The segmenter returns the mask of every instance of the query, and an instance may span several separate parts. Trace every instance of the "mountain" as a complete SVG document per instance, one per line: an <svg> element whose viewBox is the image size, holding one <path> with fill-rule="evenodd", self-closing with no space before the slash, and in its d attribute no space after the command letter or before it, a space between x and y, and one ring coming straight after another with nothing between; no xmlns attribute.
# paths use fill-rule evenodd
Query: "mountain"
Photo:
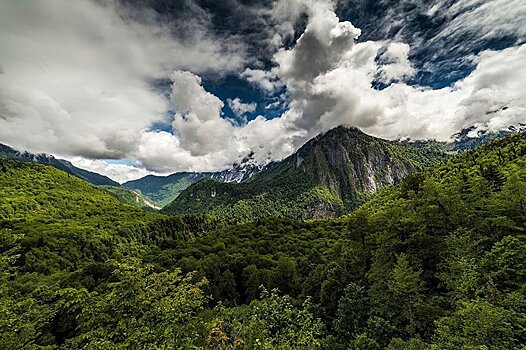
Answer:
<svg viewBox="0 0 526 350"><path fill-rule="evenodd" d="M139 192L135 190L123 187L118 183L103 175L76 167L70 162L62 159L58 159L51 155L42 153L40 154L35 154L25 151L18 151L4 144L0 144L0 158L5 158L25 162L29 162L48 165L100 187L123 203L139 208L145 209L150 211L162 208L159 204L144 196Z"/></svg>
<svg viewBox="0 0 526 350"><path fill-rule="evenodd" d="M463 129L452 137L454 138L453 142L449 143L446 147L452 150L461 152L473 149L498 138L501 138L509 134L526 132L526 124L520 123L519 124L506 127L497 131L490 131L484 128L480 128L473 126Z"/></svg>
<svg viewBox="0 0 526 350"><path fill-rule="evenodd" d="M435 148L423 147L416 147L408 143L384 140L367 135L357 129L340 126L316 137L308 142L295 153L282 161L269 164L266 169L253 176L249 182L225 183L210 179L201 180L187 188L171 203L162 209L163 213L176 214L210 212L218 215L245 221L271 216L304 219L334 217L354 208L365 201L379 188L396 182L410 173L435 164L445 158L445 153Z"/></svg>
<svg viewBox="0 0 526 350"><path fill-rule="evenodd" d="M154 202L145 196L140 193L140 191L134 189L121 186L114 186L100 185L99 187L104 189L123 203L147 210L152 211L158 210L162 208L158 203Z"/></svg>
<svg viewBox="0 0 526 350"><path fill-rule="evenodd" d="M214 175L216 173L203 173L181 172L165 176L148 175L142 178L123 183L123 186L129 188L137 190L142 194L163 206L171 202L185 189L192 184L204 178L208 178Z"/></svg>
<svg viewBox="0 0 526 350"><path fill-rule="evenodd" d="M184 190L194 183L206 178L214 179L221 182L240 182L246 180L261 171L265 166L256 163L253 157L253 153L251 153L240 162L235 164L229 169L219 172L180 172L165 176L148 175L140 179L124 182L123 186L140 191L145 196L158 203L162 206L171 203Z"/></svg>
<svg viewBox="0 0 526 350"><path fill-rule="evenodd" d="M22 152L0 143L0 158L4 158L26 162L33 162L52 166L91 183L97 185L120 186L120 184L103 175L75 167L71 162L62 159L58 159L51 155L45 154L34 154L26 151Z"/></svg>

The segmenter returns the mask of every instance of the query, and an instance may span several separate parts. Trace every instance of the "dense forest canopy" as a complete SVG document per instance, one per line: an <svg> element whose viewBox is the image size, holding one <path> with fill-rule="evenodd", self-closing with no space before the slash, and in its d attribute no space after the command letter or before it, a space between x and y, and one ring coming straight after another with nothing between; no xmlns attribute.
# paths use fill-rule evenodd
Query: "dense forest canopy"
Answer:
<svg viewBox="0 0 526 350"><path fill-rule="evenodd" d="M288 218L265 217L241 223L233 216L204 213L173 217L149 212L121 203L106 191L49 166L0 159L0 348L11 349L126 349L130 348L191 349L478 349L522 349L526 344L526 134L516 134L452 157L431 168L405 176L398 184L382 188L369 202L337 219L301 221Z"/></svg>

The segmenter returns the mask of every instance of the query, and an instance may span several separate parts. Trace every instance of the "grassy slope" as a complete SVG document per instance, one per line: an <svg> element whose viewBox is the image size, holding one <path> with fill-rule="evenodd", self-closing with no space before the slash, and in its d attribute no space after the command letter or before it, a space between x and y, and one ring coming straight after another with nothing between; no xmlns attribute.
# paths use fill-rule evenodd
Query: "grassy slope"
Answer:
<svg viewBox="0 0 526 350"><path fill-rule="evenodd" d="M122 186L138 190L145 196L149 198L156 203L158 203L162 206L166 205L173 201L181 192L194 183L204 178L209 176L209 173L203 173L199 174L195 173L178 173L167 176L156 176L150 175L140 179L126 182Z"/></svg>

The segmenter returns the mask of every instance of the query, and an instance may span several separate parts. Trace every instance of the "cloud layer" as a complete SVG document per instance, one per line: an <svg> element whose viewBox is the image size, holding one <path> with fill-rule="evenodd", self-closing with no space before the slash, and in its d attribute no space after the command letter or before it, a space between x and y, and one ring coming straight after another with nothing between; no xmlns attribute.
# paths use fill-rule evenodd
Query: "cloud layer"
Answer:
<svg viewBox="0 0 526 350"><path fill-rule="evenodd" d="M75 164L97 171L122 181L149 173L221 170L253 151L258 162L280 159L290 154L311 137L341 124L358 126L368 133L385 138L447 139L459 129L473 125L494 129L526 121L526 43L498 51L487 50L471 56L469 64L476 66L469 75L450 86L435 90L407 83L419 72L410 58L413 48L398 34L390 40L361 40L362 30L336 16L334 1L277 0L271 9L258 9L270 24L266 48L272 51L272 64L266 68L257 60L248 60L243 45L234 40L220 40L207 29L206 16L187 23L188 31L174 37L174 29L151 13L136 13L111 2L50 0L46 2L13 2L0 9L0 141L28 150L49 152L72 159ZM237 74L272 97L273 103L289 107L280 118L270 119L260 116L248 121L245 116L256 110L256 103L235 98L223 101L205 89L201 78L202 74L224 74L228 72ZM460 33L468 31L466 22L471 21L472 28L488 26L487 22L477 23L465 1L447 11L457 11L451 22L451 41ZM170 95L155 88L155 82L167 78L171 81ZM494 30L508 31L515 22L506 23L499 16ZM230 120L221 112L226 103L242 122ZM445 11L440 1L430 9L430 16ZM125 164L107 163L103 159L131 159ZM172 126L164 130L153 129L156 122ZM446 31L439 33L434 40L448 40ZM492 4L475 7L481 11L490 11ZM301 32L297 33L297 22L302 22ZM493 35L488 29L484 35Z"/></svg>

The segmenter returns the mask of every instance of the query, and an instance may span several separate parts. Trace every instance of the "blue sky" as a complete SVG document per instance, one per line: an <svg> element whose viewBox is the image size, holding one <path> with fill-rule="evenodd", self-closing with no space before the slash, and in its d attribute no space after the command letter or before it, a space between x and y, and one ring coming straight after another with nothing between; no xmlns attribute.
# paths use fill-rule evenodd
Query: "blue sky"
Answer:
<svg viewBox="0 0 526 350"><path fill-rule="evenodd" d="M20 149L49 153L72 160L75 164L123 181L152 173L164 174L179 171L212 171L224 169L253 151L256 161L263 163L284 158L313 136L341 124L359 127L365 132L386 139L447 139L465 127L494 130L526 121L526 3L521 0L375 0L227 0L223 1L201 0L53 0L45 1L3 2L0 17L0 141Z"/></svg>

